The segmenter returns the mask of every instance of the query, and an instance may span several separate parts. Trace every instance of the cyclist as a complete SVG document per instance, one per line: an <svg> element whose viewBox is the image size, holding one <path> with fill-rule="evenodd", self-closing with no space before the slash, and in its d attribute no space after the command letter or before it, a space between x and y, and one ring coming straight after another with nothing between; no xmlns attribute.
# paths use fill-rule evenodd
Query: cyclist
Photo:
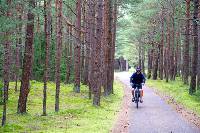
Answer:
<svg viewBox="0 0 200 133"><path fill-rule="evenodd" d="M130 78L130 82L132 86L132 88L134 88L134 90L132 90L132 93L133 97L132 102L136 101L135 100L135 96L134 93L137 85L139 85L140 95L140 100L141 104L143 101L142 97L143 93L142 86L145 82L145 80L146 80L144 75L142 74L141 69L140 67L137 67L136 70L135 74L134 72L133 74Z"/></svg>

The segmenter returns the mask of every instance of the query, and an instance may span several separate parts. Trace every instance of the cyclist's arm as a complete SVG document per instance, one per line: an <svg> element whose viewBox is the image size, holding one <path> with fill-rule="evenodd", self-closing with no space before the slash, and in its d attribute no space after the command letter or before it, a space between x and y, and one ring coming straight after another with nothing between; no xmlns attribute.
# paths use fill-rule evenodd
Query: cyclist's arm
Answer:
<svg viewBox="0 0 200 133"><path fill-rule="evenodd" d="M143 83L147 82L146 81L146 79L144 75L142 75L143 77Z"/></svg>
<svg viewBox="0 0 200 133"><path fill-rule="evenodd" d="M130 83L133 83L134 77L134 73L130 78Z"/></svg>

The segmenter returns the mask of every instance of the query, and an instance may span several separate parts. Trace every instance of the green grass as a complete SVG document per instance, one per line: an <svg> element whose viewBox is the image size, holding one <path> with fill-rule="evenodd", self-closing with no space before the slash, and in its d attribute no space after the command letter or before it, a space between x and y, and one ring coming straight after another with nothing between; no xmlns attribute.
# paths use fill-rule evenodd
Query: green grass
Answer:
<svg viewBox="0 0 200 133"><path fill-rule="evenodd" d="M0 132L45 132L55 132L78 133L107 133L111 129L114 122L116 118L116 113L120 106L123 94L123 88L121 84L116 82L114 84L114 92L116 93L108 97L102 97L101 102L101 107L96 107L92 106L92 100L88 100L88 90L87 86L81 85L81 93L79 94L72 92L73 88L73 85L66 85L62 84L60 94L60 110L58 113L54 112L55 92L55 83L48 83L47 111L48 115L46 116L41 116L42 112L42 98L43 94L42 93L43 83L32 81L31 84L31 89L29 94L27 108L28 106L28 113L26 114L20 115L16 113L17 109L17 105L18 97L19 93L14 93L14 83L11 83L10 88L9 94L9 98L7 110L7 123L5 127L0 127ZM0 116L2 116L1 112Z"/></svg>
<svg viewBox="0 0 200 133"><path fill-rule="evenodd" d="M191 96L190 94L189 96L189 86L184 84L180 79L175 80L177 81L171 81L167 83L167 82L159 80L149 80L147 81L147 85L150 87L152 87L161 92L174 98L174 100L178 103L182 105L187 109L192 111L199 115L200 115L200 92L198 92L195 94Z"/></svg>

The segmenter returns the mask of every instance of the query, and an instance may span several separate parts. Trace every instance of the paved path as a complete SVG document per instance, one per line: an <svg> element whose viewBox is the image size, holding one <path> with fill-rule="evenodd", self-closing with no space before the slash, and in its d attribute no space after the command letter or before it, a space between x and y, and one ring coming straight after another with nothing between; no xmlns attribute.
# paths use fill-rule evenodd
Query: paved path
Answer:
<svg viewBox="0 0 200 133"><path fill-rule="evenodd" d="M166 104L165 101L164 101L149 88L148 87L144 87L144 102L143 104L139 104L139 109L136 109L135 104L131 102L129 106L128 104L128 120L129 124L128 131L130 133L200 133L200 129L189 123L184 119L175 111L173 109L170 105ZM117 73L116 75L122 82L128 86L130 85L129 80L130 74L126 72L122 72L124 73Z"/></svg>

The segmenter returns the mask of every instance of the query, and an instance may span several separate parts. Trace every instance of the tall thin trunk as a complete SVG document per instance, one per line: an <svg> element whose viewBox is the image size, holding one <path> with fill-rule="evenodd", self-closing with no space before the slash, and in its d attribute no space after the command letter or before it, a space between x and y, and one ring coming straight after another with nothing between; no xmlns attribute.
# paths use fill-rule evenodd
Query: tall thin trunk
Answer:
<svg viewBox="0 0 200 133"><path fill-rule="evenodd" d="M198 25L198 46L199 44L198 49L198 62L197 75L197 89L200 90L200 25ZM198 18L200 18L200 12L198 15Z"/></svg>
<svg viewBox="0 0 200 133"><path fill-rule="evenodd" d="M159 60L160 58L159 63L159 76L162 81L163 79L163 55L164 41L164 16L163 12L164 12L162 8L162 12L161 25L161 40L160 49L160 53L159 57L160 55Z"/></svg>
<svg viewBox="0 0 200 133"><path fill-rule="evenodd" d="M109 0L105 0L104 3L105 7L104 5L104 46L103 44L104 48L103 47L104 51L104 75L103 73L104 77L103 75L104 79L104 95L107 96L109 95L108 84L108 67L109 61L108 63L109 50L108 52L109 46L109 36L110 38L109 33Z"/></svg>
<svg viewBox="0 0 200 133"><path fill-rule="evenodd" d="M88 77L89 93L89 97L91 100L91 98L93 91L92 84L93 86L93 74L92 70L93 66L93 62L94 58L93 57L93 53L94 45L96 44L95 39L95 26L96 28L95 21L95 4L96 0L90 0L87 2L89 2L88 6L89 6L88 14L90 22L87 24L89 24L88 29L89 27L89 38L90 42L89 40L90 46L89 60L88 73Z"/></svg>
<svg viewBox="0 0 200 133"><path fill-rule="evenodd" d="M166 82L168 82L170 74L170 65L171 67L170 63L170 59L171 51L170 52L171 48L171 45L170 40L171 42L170 29L170 16L168 13L167 20L167 45L166 54L167 58L166 56L167 60L167 62L166 66L167 64L166 69Z"/></svg>
<svg viewBox="0 0 200 133"><path fill-rule="evenodd" d="M22 30L22 25L21 23L18 25L17 26L18 33L16 34L20 37L17 38L16 46L15 55L16 53L15 64L15 92L17 92L18 88L19 70L20 72L20 48L22 44L22 32L21 34ZM22 20L22 13L23 15L22 5L19 5L18 11L19 15L19 20Z"/></svg>
<svg viewBox="0 0 200 133"><path fill-rule="evenodd" d="M172 22L172 26L171 33L172 33L171 38L171 47L170 52L171 50L170 54L171 52L170 57L170 80L175 80L174 77L175 74L174 73L175 64L173 63L175 62L174 58L174 54L175 40L175 29L174 14L176 12L173 11L171 18Z"/></svg>
<svg viewBox="0 0 200 133"><path fill-rule="evenodd" d="M153 62L152 64L153 58L153 49L152 48L148 50L148 71L147 78L150 79L152 75L152 66Z"/></svg>
<svg viewBox="0 0 200 133"><path fill-rule="evenodd" d="M145 48L146 47L142 46L142 60L141 64L142 72L145 76L146 75L145 72Z"/></svg>
<svg viewBox="0 0 200 133"><path fill-rule="evenodd" d="M44 26L45 36L45 62L44 77L44 82L43 97L43 115L46 115L46 104L47 94L46 89L47 91L47 85L49 73L49 61L50 51L49 51L51 40L51 20L50 22L51 18L51 0L45 0L44 3L44 7L45 15L44 13L45 22Z"/></svg>
<svg viewBox="0 0 200 133"><path fill-rule="evenodd" d="M62 5L63 1L61 0L56 0L56 70L55 74L56 78L55 76L56 82L56 87L55 104L55 111L58 112L59 110L59 102L60 86L60 73L61 65L60 67L61 62L62 40Z"/></svg>
<svg viewBox="0 0 200 133"><path fill-rule="evenodd" d="M34 29L34 14L31 9L29 9L28 14L28 22L30 23L27 23L26 32L25 50L23 65L22 77L21 82L20 93L18 103L18 113L26 113L26 105L29 92L30 88L29 87L29 83L31 76L31 72L33 61L33 47ZM29 6L32 8L34 8L35 4L35 1L33 0L29 0Z"/></svg>
<svg viewBox="0 0 200 133"><path fill-rule="evenodd" d="M76 5L76 41L74 51L74 58L75 62L74 67L75 71L75 75L74 90L76 93L80 93L80 68L81 64L80 60L81 56L80 58L81 48L81 4L82 0L77 0Z"/></svg>
<svg viewBox="0 0 200 133"><path fill-rule="evenodd" d="M153 60L154 58L153 63L153 75L152 79L155 80L157 80L158 66L158 57L159 59L158 54L158 49L157 51L158 47L157 49L157 44L153 44L155 45L154 48L154 53L153 57L154 55Z"/></svg>
<svg viewBox="0 0 200 133"><path fill-rule="evenodd" d="M138 47L139 47L138 53L139 55L138 54L139 58L138 59L140 59L138 60L138 66L141 67L141 62L142 62L142 59L141 59L141 46L143 44L139 43L139 46ZM140 41L139 41L140 42Z"/></svg>
<svg viewBox="0 0 200 133"><path fill-rule="evenodd" d="M113 16L112 11L113 13L112 1L106 0L104 2L105 6L104 17L104 42L105 40L104 45L104 56L105 60L104 71L105 72L104 75L105 79L103 80L105 81L104 88L104 95L106 96L111 94L113 89L112 72L112 61L113 53L112 49L113 45L112 40L113 40L112 35L113 37L112 30L113 20Z"/></svg>
<svg viewBox="0 0 200 133"><path fill-rule="evenodd" d="M186 22L185 37L185 44L184 49L183 64L183 68L184 72L183 76L184 74L183 80L185 84L188 84L189 68L189 44L190 44L189 40L190 42L189 38L189 34L190 20L189 21L190 15L190 0L187 0L186 3L186 18L187 18Z"/></svg>
<svg viewBox="0 0 200 133"><path fill-rule="evenodd" d="M86 5L86 12L87 10L86 15L86 20L85 20L86 22L85 27L86 25L85 30L86 28L85 40L86 38L85 42L86 40L85 46L86 44L85 48L86 46L85 55L85 62L84 67L85 65L84 70L84 79L83 83L87 85L89 85L89 79L88 81L89 72L89 68L90 52L90 42L91 44L90 39L90 27L91 29L90 25L91 27L90 16L90 9L91 11L90 6L89 4L91 3L89 0L88 5L87 7Z"/></svg>
<svg viewBox="0 0 200 133"><path fill-rule="evenodd" d="M111 93L114 94L114 90L113 86L114 80L114 71L115 57L115 52L116 40L116 36L117 26L116 28L117 24L117 14L118 4L117 6L118 0L114 0L113 16L113 29L112 34L113 32L112 37L112 56L111 54L112 58L111 56L112 63L111 67L112 65L111 76L111 85L112 85L111 89Z"/></svg>
<svg viewBox="0 0 200 133"><path fill-rule="evenodd" d="M85 50L86 40L86 36L85 32L82 32L81 37L81 68L80 66L81 79L82 83L84 80L84 74L85 60ZM82 23L83 31L86 31L86 2L83 2L82 5L83 9L82 7L82 12L83 22Z"/></svg>
<svg viewBox="0 0 200 133"><path fill-rule="evenodd" d="M109 44L108 47L108 62L107 77L108 78L107 81L108 81L107 84L108 93L109 95L111 94L113 89L112 73L112 69L113 51L114 53L113 49L113 45L112 47L113 43L112 44L113 40L113 29L112 31L113 27L113 6L112 1L109 1L109 11L108 13L109 17L108 17L109 19L108 24L109 28L108 33L109 38L108 43Z"/></svg>
<svg viewBox="0 0 200 133"><path fill-rule="evenodd" d="M92 82L96 84L93 84L93 91L94 95L93 100L93 105L98 106L100 106L100 102L101 88L101 75L100 71L101 67L100 69L101 63L101 48L102 42L103 36L102 38L103 32L102 33L103 25L103 0L98 0L97 3L97 21L96 19L97 24L97 28L96 32L97 42L95 46L94 44L94 51L92 52L96 52L92 55L94 55L93 70L93 79L94 81Z"/></svg>
<svg viewBox="0 0 200 133"><path fill-rule="evenodd" d="M179 47L180 43L180 36L179 31L177 31L176 36L176 47L175 62L175 71L174 80L177 75L180 76L180 66L181 62L180 64L181 60L180 51L180 45Z"/></svg>
<svg viewBox="0 0 200 133"><path fill-rule="evenodd" d="M66 83L69 83L71 72L71 68L72 64L71 66L72 54L72 34L71 36L72 32L72 26L70 25L68 25L68 46L69 44L68 48L69 46L67 57L67 61L66 66L67 64L66 69Z"/></svg>
<svg viewBox="0 0 200 133"><path fill-rule="evenodd" d="M36 31L38 33L40 33L40 15L41 14L37 13L37 17L35 18L37 18L37 22ZM39 3L37 1L36 3L36 5L39 9L41 5L41 1L39 1ZM39 4L37 5L37 2Z"/></svg>
<svg viewBox="0 0 200 133"><path fill-rule="evenodd" d="M6 123L6 117L7 107L6 103L8 99L9 82L10 74L10 52L11 42L10 38L11 34L8 32L5 33L5 39L6 37L4 44L4 57L3 72L4 87L3 88L3 110L2 121L2 125L3 127ZM7 18L8 17L11 17L11 13L9 9L8 9L6 13ZM11 4L11 0L7 0L7 5L9 6Z"/></svg>
<svg viewBox="0 0 200 133"><path fill-rule="evenodd" d="M197 73L198 57L198 22L197 24L198 14L199 0L193 0L194 4L194 7L193 20L194 18L193 23L193 28L194 42L193 51L192 66L191 80L190 85L189 93L192 94L195 92L196 92L196 79Z"/></svg>

